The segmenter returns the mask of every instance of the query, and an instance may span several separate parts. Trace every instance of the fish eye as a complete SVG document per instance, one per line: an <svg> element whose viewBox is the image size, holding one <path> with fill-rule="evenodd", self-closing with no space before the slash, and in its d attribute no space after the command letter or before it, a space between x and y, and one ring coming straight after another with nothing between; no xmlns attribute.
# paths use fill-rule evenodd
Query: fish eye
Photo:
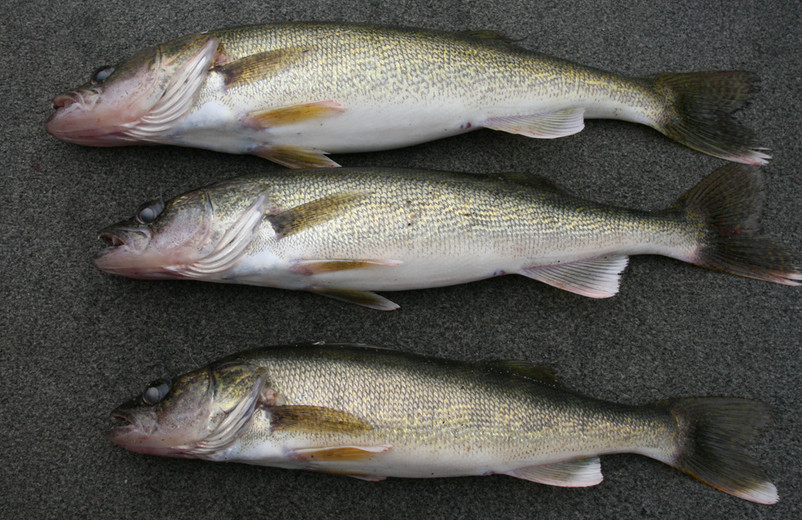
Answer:
<svg viewBox="0 0 802 520"><path fill-rule="evenodd" d="M168 379L160 379L151 383L147 389L143 392L142 397L143 402L148 405L154 405L162 401L170 391L171 383Z"/></svg>
<svg viewBox="0 0 802 520"><path fill-rule="evenodd" d="M101 84L115 71L114 67L110 66L102 66L95 71L91 76L90 83L94 85Z"/></svg>
<svg viewBox="0 0 802 520"><path fill-rule="evenodd" d="M139 207L136 214L136 220L143 224L148 224L154 221L163 210L164 208L164 203L160 200L154 200L146 203Z"/></svg>

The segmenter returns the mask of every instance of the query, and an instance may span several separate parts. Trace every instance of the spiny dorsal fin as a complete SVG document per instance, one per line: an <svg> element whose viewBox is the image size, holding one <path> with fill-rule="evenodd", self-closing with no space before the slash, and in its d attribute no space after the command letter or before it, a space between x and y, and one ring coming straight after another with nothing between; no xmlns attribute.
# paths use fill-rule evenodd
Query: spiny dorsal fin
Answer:
<svg viewBox="0 0 802 520"><path fill-rule="evenodd" d="M344 411L324 407L296 405L287 405L285 406L271 406L267 407L271 415L271 425L276 429L298 429L316 433L325 432L343 432L364 431L373 429L372 425L354 415Z"/></svg>
<svg viewBox="0 0 802 520"><path fill-rule="evenodd" d="M270 215L266 217L273 227L278 239L294 234L329 220L349 208L356 202L365 197L367 193L357 192L344 192L330 195L305 203L274 215Z"/></svg>

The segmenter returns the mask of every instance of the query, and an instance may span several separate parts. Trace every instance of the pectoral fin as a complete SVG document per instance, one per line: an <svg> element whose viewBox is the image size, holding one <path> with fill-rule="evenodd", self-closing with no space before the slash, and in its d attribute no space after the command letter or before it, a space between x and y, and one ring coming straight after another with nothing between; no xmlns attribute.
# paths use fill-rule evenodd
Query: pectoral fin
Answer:
<svg viewBox="0 0 802 520"><path fill-rule="evenodd" d="M487 128L535 138L557 138L575 134L581 131L584 127L584 108L571 108L553 112L534 114L505 116L492 118L484 122L483 126Z"/></svg>
<svg viewBox="0 0 802 520"><path fill-rule="evenodd" d="M392 449L393 445L377 445L375 446L344 446L311 448L297 449L292 451L290 455L293 459L311 462L328 462L357 461L369 458Z"/></svg>
<svg viewBox="0 0 802 520"><path fill-rule="evenodd" d="M302 274L310 275L328 273L356 269L380 267L391 267L401 265L403 261L391 260L361 260L339 259L332 259L330 260L299 260L294 265L294 270Z"/></svg>
<svg viewBox="0 0 802 520"><path fill-rule="evenodd" d="M246 117L247 124L252 127L267 128L298 123L312 119L320 119L335 116L345 111L341 104L331 101L326 101L289 106L256 111L248 113Z"/></svg>
<svg viewBox="0 0 802 520"><path fill-rule="evenodd" d="M347 432L371 430L372 425L358 417L345 411L322 407L297 405L287 405L283 406L267 406L271 416L271 424L274 429L297 429L315 433L328 432Z"/></svg>
<svg viewBox="0 0 802 520"><path fill-rule="evenodd" d="M294 234L329 220L346 210L352 208L355 203L365 197L367 193L359 192L343 192L334 194L299 205L276 214L267 216L267 220L272 224L278 239Z"/></svg>
<svg viewBox="0 0 802 520"><path fill-rule="evenodd" d="M253 154L289 168L297 169L306 168L339 167L339 164L327 157L327 152L313 149L307 149L291 146L275 146L260 148L252 152Z"/></svg>
<svg viewBox="0 0 802 520"><path fill-rule="evenodd" d="M234 61L229 61L223 51L215 62L221 65L215 66L212 70L219 73L223 76L226 89L247 84L266 79L295 64L309 52L309 48L298 47L279 49L251 55Z"/></svg>
<svg viewBox="0 0 802 520"><path fill-rule="evenodd" d="M307 290L333 299L366 307L377 310L386 311L392 311L398 309L399 305L373 292L357 290L345 289L310 287Z"/></svg>
<svg viewBox="0 0 802 520"><path fill-rule="evenodd" d="M529 277L567 291L577 294L594 298L605 298L613 296L618 292L621 272L626 268L628 261L628 256L609 256L562 264L556 264L544 266L536 266L524 269L519 273Z"/></svg>
<svg viewBox="0 0 802 520"><path fill-rule="evenodd" d="M597 485L603 480L600 464L600 460L597 456L544 465L519 468L506 473L507 475L543 484L562 487L585 487Z"/></svg>

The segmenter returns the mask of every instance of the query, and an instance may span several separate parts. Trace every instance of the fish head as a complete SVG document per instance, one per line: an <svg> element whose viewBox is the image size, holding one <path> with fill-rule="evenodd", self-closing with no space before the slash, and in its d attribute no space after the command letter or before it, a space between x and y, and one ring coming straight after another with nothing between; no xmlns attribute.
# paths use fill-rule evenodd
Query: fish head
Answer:
<svg viewBox="0 0 802 520"><path fill-rule="evenodd" d="M52 104L56 111L46 123L46 130L57 138L73 143L94 146L116 146L138 141L158 141L159 135L170 129L186 115L194 102L206 76L217 55L219 40L209 35L190 35L167 43L142 50L117 65L100 67L92 75L89 82L78 88L60 94L53 99Z"/></svg>
<svg viewBox="0 0 802 520"><path fill-rule="evenodd" d="M179 271L181 266L188 265L207 254L213 246L208 239L213 227L214 213L209 195L206 190L195 190L164 203L161 199L141 204L133 218L123 221L100 230L97 236L108 244L95 256L94 263L100 269L113 274L142 279L169 279L182 277Z"/></svg>
<svg viewBox="0 0 802 520"><path fill-rule="evenodd" d="M209 458L235 441L248 425L253 414L266 398L267 376L264 368L248 363L218 363L211 366L185 374L173 379L159 379L149 384L141 394L112 411L111 417L123 423L109 429L107 436L111 441L130 451L155 455L190 458Z"/></svg>
<svg viewBox="0 0 802 520"><path fill-rule="evenodd" d="M100 231L98 237L108 245L96 255L94 262L100 270L128 277L146 279L171 279L182 278L215 280L239 263L258 234L266 212L275 210L276 206L265 189L258 183L233 179L184 194L165 203L160 200L151 201L140 206L134 218L110 226Z"/></svg>

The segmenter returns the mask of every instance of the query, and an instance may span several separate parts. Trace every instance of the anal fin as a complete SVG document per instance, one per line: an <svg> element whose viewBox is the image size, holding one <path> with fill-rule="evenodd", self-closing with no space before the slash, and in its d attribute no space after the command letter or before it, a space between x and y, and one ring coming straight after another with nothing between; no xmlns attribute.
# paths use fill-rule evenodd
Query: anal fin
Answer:
<svg viewBox="0 0 802 520"><path fill-rule="evenodd" d="M486 128L536 138L557 138L576 134L584 128L584 108L570 108L553 112L497 117L489 119L482 124Z"/></svg>
<svg viewBox="0 0 802 520"><path fill-rule="evenodd" d="M507 475L547 485L563 487L585 487L597 485L603 480L599 457L590 457L543 465L522 467L506 473Z"/></svg>
<svg viewBox="0 0 802 520"><path fill-rule="evenodd" d="M326 152L319 150L311 149L307 149L291 146L274 146L260 148L252 152L253 154L289 168L297 169L310 168L339 167L340 165L328 157Z"/></svg>
<svg viewBox="0 0 802 520"><path fill-rule="evenodd" d="M398 309L399 305L373 292L359 290L316 287L310 287L307 290L333 299L366 307L377 310L390 311Z"/></svg>
<svg viewBox="0 0 802 520"><path fill-rule="evenodd" d="M543 266L535 266L523 269L520 274L564 290L577 294L594 298L605 298L613 296L618 293L621 273L626 267L628 262L628 256L607 256L561 264L555 264Z"/></svg>

